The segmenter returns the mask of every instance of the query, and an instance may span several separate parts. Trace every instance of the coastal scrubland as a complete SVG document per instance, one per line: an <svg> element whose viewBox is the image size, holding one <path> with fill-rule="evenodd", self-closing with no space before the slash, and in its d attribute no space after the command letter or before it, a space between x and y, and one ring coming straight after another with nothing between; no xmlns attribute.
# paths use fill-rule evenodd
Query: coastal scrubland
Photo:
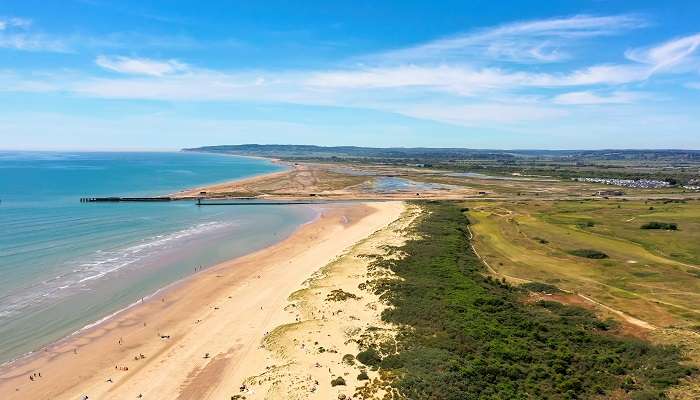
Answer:
<svg viewBox="0 0 700 400"><path fill-rule="evenodd" d="M386 393L385 398L476 399L560 399L609 398L652 399L663 398L668 389L698 370L685 362L683 350L676 346L654 345L623 333L615 321L598 319L592 311L545 299L536 300L528 290L489 275L481 260L471 248L466 208L448 203L424 203L424 214L412 228L416 237L391 250L403 256L393 258L377 257L371 267L389 269L393 274L368 281L367 290L377 294L390 305L382 314L382 319L397 326L396 338L368 343L362 353L370 370L377 369L381 375L358 390L357 396L370 399L378 390Z"/></svg>

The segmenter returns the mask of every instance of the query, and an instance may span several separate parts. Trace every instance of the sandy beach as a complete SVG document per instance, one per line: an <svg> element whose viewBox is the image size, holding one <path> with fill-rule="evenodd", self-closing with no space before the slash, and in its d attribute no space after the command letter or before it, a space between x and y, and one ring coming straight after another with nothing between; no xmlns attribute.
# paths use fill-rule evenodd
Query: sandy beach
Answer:
<svg viewBox="0 0 700 400"><path fill-rule="evenodd" d="M354 245L397 220L405 209L401 202L379 202L319 206L319 218L303 226L287 239L261 251L211 267L94 327L46 348L31 356L0 368L0 399L80 399L82 395L94 399L228 399L240 391L239 387L250 375L265 369L271 355L269 351L261 347L266 337L277 327L294 322L303 317L299 312L288 307L288 297L300 288L317 271L335 260Z"/></svg>

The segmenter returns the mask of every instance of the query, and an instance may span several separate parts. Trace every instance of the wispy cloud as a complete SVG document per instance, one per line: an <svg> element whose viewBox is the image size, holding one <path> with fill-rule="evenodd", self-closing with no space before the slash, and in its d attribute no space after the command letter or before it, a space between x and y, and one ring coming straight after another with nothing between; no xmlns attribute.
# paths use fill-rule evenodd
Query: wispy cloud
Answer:
<svg viewBox="0 0 700 400"><path fill-rule="evenodd" d="M466 96L480 94L487 90L513 90L527 88L547 88L601 85L616 85L645 80L651 74L648 67L636 65L612 65L599 65L562 73L535 73L494 68L486 68L476 69L471 65L405 66L369 68L311 73L306 83L312 86L328 88L348 88L375 89L398 88L421 88Z"/></svg>
<svg viewBox="0 0 700 400"><path fill-rule="evenodd" d="M27 51L38 51L61 52L67 51L67 45L61 40L44 34L29 31L32 25L32 21L28 19L16 17L0 17L0 48Z"/></svg>
<svg viewBox="0 0 700 400"><path fill-rule="evenodd" d="M514 62L552 62L563 57L565 47L578 40L616 34L646 26L649 22L637 16L579 16L509 24L446 39L441 39L407 49L366 57L366 63L359 66L348 61L345 68L296 70L224 71L192 66L179 60L105 55L96 58L95 63L103 69L120 74L89 75L51 78L7 79L0 83L0 91L61 91L87 97L111 99L139 99L177 101L240 101L364 108L456 125L473 127L481 123L505 124L563 118L580 106L600 104L626 104L644 101L653 96L635 90L639 83L652 79L656 75L685 73L694 62L700 42L700 33L619 54L620 60L603 64L569 66L524 67ZM468 54L483 49L489 57L472 63Z"/></svg>
<svg viewBox="0 0 700 400"><path fill-rule="evenodd" d="M502 88L506 86L518 85L527 80L529 75L524 73L510 73L494 68L476 69L470 66L463 65L455 66L448 65L430 66L404 65L406 66L369 68L311 73L305 83L310 86L322 88L376 89L397 88L421 88L464 95L470 95L488 89Z"/></svg>
<svg viewBox="0 0 700 400"><path fill-rule="evenodd" d="M472 64L462 63L442 63L437 65L429 63L388 66L373 66L341 70L319 72L311 74L307 83L314 86L344 88L399 88L422 87L427 89L463 95L471 95L488 90L520 89L525 88L549 88L604 85L613 86L645 81L654 75L663 73L700 72L700 59L696 56L700 43L700 34L695 34L646 48L630 50L625 53L627 58L633 62L601 64L581 68L571 71L551 73L533 73L528 70L498 67L478 67ZM576 35L574 31L567 35Z"/></svg>
<svg viewBox="0 0 700 400"><path fill-rule="evenodd" d="M84 50L105 52L110 50L159 49L177 50L203 48L219 48L224 49L245 46L242 41L231 38L219 40L209 40L204 42L190 36L180 34L164 35L155 35L129 31L92 35L81 33L57 33L49 34L38 29L31 19L0 16L0 48L25 51L44 52L77 53Z"/></svg>
<svg viewBox="0 0 700 400"><path fill-rule="evenodd" d="M539 104L520 104L486 103L484 104L446 105L422 104L401 107L397 107L394 112L404 115L422 119L444 122L455 125L473 127L486 123L513 124L557 118L570 114L565 110Z"/></svg>
<svg viewBox="0 0 700 400"><path fill-rule="evenodd" d="M16 17L0 17L0 31L5 30L11 28L21 28L23 29L28 27L31 25L32 21L28 19Z"/></svg>
<svg viewBox="0 0 700 400"><path fill-rule="evenodd" d="M578 15L577 16L513 23L439 39L412 47L377 55L378 60L394 62L410 62L470 60L481 59L526 63L556 62L570 57L568 50L580 40L593 37L614 35L647 26L648 22L640 16L634 15L600 16Z"/></svg>
<svg viewBox="0 0 700 400"><path fill-rule="evenodd" d="M697 69L700 64L700 60L694 55L700 46L700 32L693 35L677 38L650 48L636 49L625 52L628 59L650 65L652 73L677 69L681 71L694 68Z"/></svg>
<svg viewBox="0 0 700 400"><path fill-rule="evenodd" d="M188 70L189 68L187 65L176 60L156 60L144 58L133 58L121 56L107 56L101 55L96 58L95 63L102 68L115 72L126 74L141 75L145 75L158 77Z"/></svg>
<svg viewBox="0 0 700 400"><path fill-rule="evenodd" d="M554 103L564 105L588 105L611 104L630 104L646 97L646 95L642 93L623 91L618 91L607 94L601 94L590 91L580 91L578 92L570 92L558 95L554 97Z"/></svg>

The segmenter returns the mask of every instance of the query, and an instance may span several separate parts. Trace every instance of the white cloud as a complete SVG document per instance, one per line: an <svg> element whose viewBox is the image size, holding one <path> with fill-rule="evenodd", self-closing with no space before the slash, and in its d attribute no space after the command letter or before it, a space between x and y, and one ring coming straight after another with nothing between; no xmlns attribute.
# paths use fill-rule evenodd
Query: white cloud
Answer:
<svg viewBox="0 0 700 400"><path fill-rule="evenodd" d="M10 17L11 18L0 17L0 48L18 50L31 51L65 52L68 50L65 42L56 38L42 34L28 31L32 24L32 21L24 18Z"/></svg>
<svg viewBox="0 0 700 400"><path fill-rule="evenodd" d="M687 63L698 45L694 35L627 53L626 63L589 65L570 70L549 68L541 72L513 64L504 65L501 61L542 62L556 61L565 55L563 46L580 39L604 36L644 26L647 22L635 16L614 16L604 17L577 16L511 24L367 58L374 61L368 65L329 70L257 71L218 71L192 67L178 60L101 55L94 60L98 66L124 76L72 76L44 78L19 74L13 79L0 77L0 91L53 91L70 93L85 97L113 99L140 99L174 101L239 101L364 108L457 125L473 127L483 123L514 125L520 122L556 120L564 117L574 109L565 105L602 104L627 104L650 97L642 93L629 91L630 84L647 81L655 74L678 73L677 67L669 68L671 64ZM492 63L471 62L462 57L479 50L485 50Z"/></svg>
<svg viewBox="0 0 700 400"><path fill-rule="evenodd" d="M597 65L566 73L553 74L547 73L535 73L489 68L476 69L467 65L419 66L415 65L321 72L311 73L305 83L312 86L327 88L368 89L405 88L421 88L461 95L473 95L495 90L510 90L528 88L548 88L605 85L617 85L646 80L650 74L648 67L636 65L616 65Z"/></svg>
<svg viewBox="0 0 700 400"><path fill-rule="evenodd" d="M425 88L466 95L487 89L500 88L522 84L527 78L527 74L519 73L509 73L496 69L483 69L477 70L467 66L423 66L409 65L395 67L371 68L360 70L352 70L312 73L305 83L311 86L327 88L354 88L363 89L386 88Z"/></svg>
<svg viewBox="0 0 700 400"><path fill-rule="evenodd" d="M601 16L577 15L577 16L513 23L436 40L409 48L388 52L375 57L380 60L398 62L443 61L471 59L482 59L519 62L556 62L570 57L566 50L581 39L619 34L625 31L644 27L648 25L645 19L634 15Z"/></svg>
<svg viewBox="0 0 700 400"><path fill-rule="evenodd" d="M617 85L635 82L643 81L649 78L650 74L649 69L643 66L627 64L605 64L601 65L595 65L563 74L542 74L533 77L530 83L531 86L552 87L566 87L592 85Z"/></svg>
<svg viewBox="0 0 700 400"><path fill-rule="evenodd" d="M536 105L488 103L484 104L445 104L441 105L423 104L407 107L399 107L393 111L408 116L442 122L461 126L472 127L487 123L510 124L558 118L568 115L567 111L551 107Z"/></svg>
<svg viewBox="0 0 700 400"><path fill-rule="evenodd" d="M627 58L634 61L652 66L651 72L667 71L675 69L692 68L697 68L699 64L697 58L693 57L696 51L700 46L700 33L696 34L674 39L650 48L638 49L631 50L626 53Z"/></svg>
<svg viewBox="0 0 700 400"><path fill-rule="evenodd" d="M0 17L0 31L5 30L11 28L20 28L22 29L27 28L32 24L31 20L22 18L14 17Z"/></svg>
<svg viewBox="0 0 700 400"><path fill-rule="evenodd" d="M176 60L156 60L144 58L134 58L119 56L112 57L101 55L96 58L95 63L99 66L105 69L116 72L126 74L143 75L154 76L158 77L188 70L188 66Z"/></svg>
<svg viewBox="0 0 700 400"><path fill-rule="evenodd" d="M598 94L591 91L580 91L578 92L571 92L558 95L553 98L554 103L564 105L585 105L608 104L628 104L633 103L645 97L644 94L640 93L620 91L604 95Z"/></svg>
<svg viewBox="0 0 700 400"><path fill-rule="evenodd" d="M0 32L0 48L28 51L68 52L69 48L64 42L41 34L16 33L8 34Z"/></svg>

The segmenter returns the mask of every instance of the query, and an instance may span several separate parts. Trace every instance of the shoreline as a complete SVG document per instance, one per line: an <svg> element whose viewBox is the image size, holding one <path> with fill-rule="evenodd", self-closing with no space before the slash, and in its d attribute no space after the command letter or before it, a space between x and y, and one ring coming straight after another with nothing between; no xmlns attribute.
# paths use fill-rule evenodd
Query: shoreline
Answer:
<svg viewBox="0 0 700 400"><path fill-rule="evenodd" d="M305 226L314 223L320 216L319 207L311 207L315 214L312 219L297 226L291 234L272 244L257 250L252 250L240 256L220 262L216 264L205 266L202 270L169 283L144 296L139 300L134 301L117 310L86 324L72 332L58 339L42 345L36 349L19 355L12 359L0 362L0 386L2 383L2 377L3 369L8 368L14 368L13 364L20 364L25 360L31 363L31 357L42 353L59 346L82 334L87 334L91 329L98 328L101 324L106 323L124 313L148 300L149 300L160 294L166 295L170 290L176 290L178 286L185 284L192 279L196 279L198 275L222 264L232 262L239 258L248 256L255 253L263 251L280 243L288 239Z"/></svg>
<svg viewBox="0 0 700 400"><path fill-rule="evenodd" d="M73 337L109 320L130 309L139 304L142 300L136 300L123 306L116 310L100 316L93 320L89 320L83 325L59 338L51 340L43 344L39 344L36 348L14 356L6 360L0 360L0 369L12 364L20 362L46 350L59 345L63 342L69 340ZM219 183L206 183L204 187L220 185L225 183L240 182L282 173L289 171L288 166L284 166L287 168L280 171L257 173L241 178L236 178L223 181ZM197 275L186 276L175 281L167 283L142 298L148 299L177 285ZM192 152L192 153L250 158L268 161L272 164L281 165L285 163L279 160L260 157L248 156L243 156L202 152ZM312 219L296 227L292 234L305 225L315 220L318 216L318 212L314 210L316 214ZM181 150L175 151L167 150L162 153L188 153ZM192 188L185 188L175 193L180 193L193 190ZM257 250L251 250L242 255L246 255ZM216 265L216 264L206 266L207 269Z"/></svg>
<svg viewBox="0 0 700 400"><path fill-rule="evenodd" d="M236 184L244 184L249 182L253 182L262 178L268 178L287 173L296 169L292 163L276 158L272 158L257 156L240 155L223 153L219 153L199 151L186 151L181 149L177 153L189 153L215 155L245 158L268 161L272 164L279 165L285 169L280 171L260 173L241 178L203 184L199 186L191 187L167 194L165 195L172 197L177 200L184 200L196 197L196 194L202 190L207 189Z"/></svg>
<svg viewBox="0 0 700 400"><path fill-rule="evenodd" d="M324 265L345 248L363 237L371 229L386 222L388 210L397 208L396 204L372 205L359 203L350 205L318 206L319 212L315 219L300 226L291 236L267 248L216 265L160 289L142 301L138 301L96 323L33 353L0 366L0 397L11 398L75 398L84 392L92 394L104 391L100 398L112 396L108 387L103 387L105 375L113 375L116 384L118 374L125 375L122 371L110 374L110 370L118 365L149 364L177 343L197 341L190 333L192 323L204 325L222 302L246 304L247 298L222 297L222 291L234 287L244 290L246 286L258 285L263 292L275 285L290 285L289 279L265 280L263 272L271 274L290 274L300 283L308 277L309 266L302 267L296 272L279 267L302 257ZM362 231L350 238L336 238L338 230ZM32 382L25 376L33 371L43 372L42 381ZM133 354L148 354L148 359L134 363ZM187 356L187 361L196 364L199 359L205 360L201 355L194 360ZM78 377L65 375L71 371L82 371ZM333 247L332 251L319 254L323 247ZM369 225L356 223L364 219L373 220ZM234 343L218 343L225 348ZM200 293L196 298L188 298L194 293ZM258 298L263 303L267 302L266 298ZM179 382L174 382L169 386L178 386Z"/></svg>

